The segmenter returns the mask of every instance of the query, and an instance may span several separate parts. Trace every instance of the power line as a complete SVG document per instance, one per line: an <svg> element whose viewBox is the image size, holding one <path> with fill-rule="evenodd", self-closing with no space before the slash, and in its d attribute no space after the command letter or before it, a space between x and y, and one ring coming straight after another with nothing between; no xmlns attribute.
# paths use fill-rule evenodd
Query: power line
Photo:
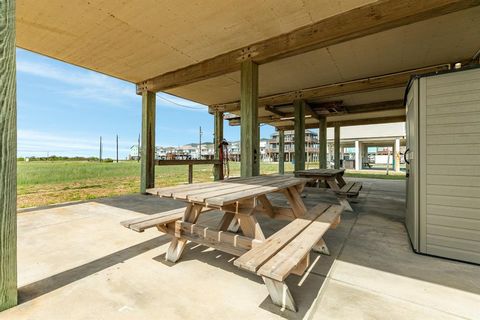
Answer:
<svg viewBox="0 0 480 320"><path fill-rule="evenodd" d="M194 110L204 110L204 108L202 107L198 107L190 106L182 104L176 102L163 97L158 94L155 95L162 100L163 100L170 103L178 106L181 107Z"/></svg>

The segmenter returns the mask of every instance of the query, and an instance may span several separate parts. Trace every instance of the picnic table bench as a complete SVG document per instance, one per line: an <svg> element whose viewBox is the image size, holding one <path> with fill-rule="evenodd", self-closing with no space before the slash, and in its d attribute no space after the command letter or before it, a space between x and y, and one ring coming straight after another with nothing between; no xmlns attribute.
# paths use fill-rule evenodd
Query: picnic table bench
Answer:
<svg viewBox="0 0 480 320"><path fill-rule="evenodd" d="M353 210L348 201L349 198L354 198L358 197L359 193L363 186L361 182L346 182L343 177L345 169L309 169L305 170L301 170L295 171L295 176L298 177L310 178L314 179L318 181L324 181L329 188L336 194L340 203L344 206L346 211L353 211Z"/></svg>
<svg viewBox="0 0 480 320"><path fill-rule="evenodd" d="M339 223L343 206L320 203L308 211L300 195L309 179L286 176L260 176L221 181L178 186L174 187L148 189L148 193L162 197L177 199L187 203L185 207L122 222L123 226L139 232L156 227L159 231L172 235L172 240L166 254L167 261L176 262L180 258L188 241L207 246L240 257L233 263L240 268L262 276L273 302L285 308L296 311L295 303L284 281L291 274L303 274L309 266L309 254L312 250L328 255L328 249L323 238L326 231ZM256 218L256 214L263 214L273 219L290 220L290 223L270 237L266 239L261 227ZM219 213L220 217L216 214L215 227L208 227L197 222L201 214L213 210ZM272 192L282 193L289 203L288 207L274 206L266 196Z"/></svg>

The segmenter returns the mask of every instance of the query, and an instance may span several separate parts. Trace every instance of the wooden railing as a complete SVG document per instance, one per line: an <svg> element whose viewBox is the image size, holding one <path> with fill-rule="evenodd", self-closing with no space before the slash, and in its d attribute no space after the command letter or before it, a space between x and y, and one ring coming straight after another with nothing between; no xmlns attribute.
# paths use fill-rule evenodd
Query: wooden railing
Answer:
<svg viewBox="0 0 480 320"><path fill-rule="evenodd" d="M217 159L212 159L214 160L157 160L156 159L155 164L159 166L180 165L188 165L188 182L189 184L193 183L193 165L208 164L213 164L216 171L220 172L220 170L224 171L223 170L221 161Z"/></svg>

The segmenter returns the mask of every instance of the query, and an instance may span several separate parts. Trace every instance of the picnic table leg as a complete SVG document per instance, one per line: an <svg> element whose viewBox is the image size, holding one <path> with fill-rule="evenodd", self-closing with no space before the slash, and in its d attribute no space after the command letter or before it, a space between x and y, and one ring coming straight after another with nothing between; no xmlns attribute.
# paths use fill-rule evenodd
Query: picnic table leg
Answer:
<svg viewBox="0 0 480 320"><path fill-rule="evenodd" d="M225 212L221 220L218 225L217 229L221 231L227 231L235 233L237 233L239 228L239 224L238 220L233 212Z"/></svg>
<svg viewBox="0 0 480 320"><path fill-rule="evenodd" d="M340 191L340 187L339 186L334 179L326 179L326 182L327 184L330 188L331 189L335 191Z"/></svg>
<svg viewBox="0 0 480 320"><path fill-rule="evenodd" d="M266 286L273 303L283 308L296 312L297 308L294 300L287 285L283 282L275 280L265 277L262 278Z"/></svg>
<svg viewBox="0 0 480 320"><path fill-rule="evenodd" d="M318 243L312 248L313 251L319 253L319 254L330 255L330 252L323 238L323 236Z"/></svg>
<svg viewBox="0 0 480 320"><path fill-rule="evenodd" d="M262 195L258 197L258 199L266 213L269 217L274 218L275 214L275 210L269 199L265 196L267 195Z"/></svg>
<svg viewBox="0 0 480 320"><path fill-rule="evenodd" d="M353 208L351 206L346 197L340 196L339 195L339 199L338 197L340 203L344 208L345 212L346 211L354 212Z"/></svg>
<svg viewBox="0 0 480 320"><path fill-rule="evenodd" d="M287 199L294 213L295 217L300 217L304 215L307 211L307 209L301 198L301 196L297 188L293 187L289 187L283 191L283 193Z"/></svg>
<svg viewBox="0 0 480 320"><path fill-rule="evenodd" d="M183 252L187 242L187 240L182 238L179 230L175 230L175 235L172 240L166 254L166 260L174 263L179 260ZM189 204L185 210L184 216L182 221L187 222L194 223L197 221L203 207L200 205Z"/></svg>
<svg viewBox="0 0 480 320"><path fill-rule="evenodd" d="M348 201L346 196L341 195L337 194L337 198L339 201L339 202L343 207L345 211L348 211L353 212L353 210ZM340 191L340 187L339 186L336 182L335 180L327 180L327 182L330 187L333 191Z"/></svg>
<svg viewBox="0 0 480 320"><path fill-rule="evenodd" d="M337 182L338 180L338 184L340 188L346 185L346 182L343 178L343 174L337 174L336 177Z"/></svg>
<svg viewBox="0 0 480 320"><path fill-rule="evenodd" d="M227 229L227 231L234 233L237 233L240 228L240 224L238 219L236 218L234 218L231 222Z"/></svg>
<svg viewBox="0 0 480 320"><path fill-rule="evenodd" d="M257 220L254 215L250 214L249 215L243 214L237 214L237 218L239 222L240 226L241 229L244 235L248 237L260 240L265 240L265 237Z"/></svg>

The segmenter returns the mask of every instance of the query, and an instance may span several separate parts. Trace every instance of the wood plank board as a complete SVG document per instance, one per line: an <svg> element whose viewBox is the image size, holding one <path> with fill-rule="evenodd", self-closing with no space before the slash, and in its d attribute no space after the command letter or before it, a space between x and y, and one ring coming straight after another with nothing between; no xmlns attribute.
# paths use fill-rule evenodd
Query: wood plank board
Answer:
<svg viewBox="0 0 480 320"><path fill-rule="evenodd" d="M218 181L206 182L190 184L184 184L176 186L171 187L157 188L152 188L147 190L147 194L148 193L165 198L172 198L175 192L176 193L191 191L192 192L196 190L201 190L204 188L209 188L219 186L224 186L224 184L237 183L241 183L246 180L253 178L251 177L248 178L235 178L226 180ZM264 179L268 177L264 176L252 177L255 178L259 178Z"/></svg>
<svg viewBox="0 0 480 320"><path fill-rule="evenodd" d="M296 219L283 228L278 231L267 239L260 245L252 249L234 261L234 265L243 269L255 272L267 261L285 246L289 240L295 237L299 234L310 224L332 205L325 203L321 203L308 211L304 217Z"/></svg>
<svg viewBox="0 0 480 320"><path fill-rule="evenodd" d="M214 182L201 188L197 188L192 186L192 188L188 188L188 187L172 192L172 197L176 199L187 199L191 195L206 193L217 190L221 189L225 189L234 188L244 184L240 183L243 181L232 181L230 182L221 183L219 182ZM256 177L260 179L263 179L263 177Z"/></svg>
<svg viewBox="0 0 480 320"><path fill-rule="evenodd" d="M218 184L214 186L207 188L193 191L193 192L186 191L177 193L176 191L172 196L176 199L181 199L198 202L204 202L205 198L236 192L253 188L260 186L274 184L289 178L277 179L270 179L266 177L254 177L246 181L235 182Z"/></svg>
<svg viewBox="0 0 480 320"><path fill-rule="evenodd" d="M270 259L258 270L258 274L278 281L283 281L290 273L302 260L322 237L341 213L344 208L335 205L330 207L321 215L317 219L313 221L290 242L285 246Z"/></svg>
<svg viewBox="0 0 480 320"><path fill-rule="evenodd" d="M354 186L349 190L349 193L358 194L360 190L361 190L363 186L361 182L355 182Z"/></svg>
<svg viewBox="0 0 480 320"><path fill-rule="evenodd" d="M301 170L295 171L295 175L297 176L314 177L333 177L337 175L338 174L343 174L345 170L346 169L310 169L306 170Z"/></svg>
<svg viewBox="0 0 480 320"><path fill-rule="evenodd" d="M260 241L244 236L226 231L213 230L212 228L186 222L179 222L175 223L178 224L181 231L181 237L222 251L238 256L244 253L248 250L252 248L252 243L255 242L260 243Z"/></svg>
<svg viewBox="0 0 480 320"><path fill-rule="evenodd" d="M174 222L183 218L184 213L183 212L179 212L177 213L151 220L149 220L135 224L130 225L129 228L133 230L138 232L142 232L147 229L150 228L160 225L166 224Z"/></svg>
<svg viewBox="0 0 480 320"><path fill-rule="evenodd" d="M214 197L210 197L204 200L205 204L208 206L221 206L230 204L244 199L251 198L285 189L289 187L292 187L306 183L305 179L291 177L285 181L276 181L277 183L271 185L259 186L255 186L254 188L232 193L227 194L223 196Z"/></svg>
<svg viewBox="0 0 480 320"><path fill-rule="evenodd" d="M354 182L348 182L346 185L341 188L339 192L342 193L348 193L350 189L354 186Z"/></svg>
<svg viewBox="0 0 480 320"><path fill-rule="evenodd" d="M147 189L147 193L158 196L163 197L172 197L174 192L181 192L190 190L191 191L196 190L200 190L204 188L216 186L220 184L227 183L238 183L249 178L234 178L226 180L211 182L198 183L192 184L184 184L170 187L156 188ZM263 177L265 176L260 176Z"/></svg>
<svg viewBox="0 0 480 320"><path fill-rule="evenodd" d="M333 190L338 194L345 195L355 197L353 196L358 196L359 192L362 188L362 183L360 182L349 182L343 187L339 190Z"/></svg>
<svg viewBox="0 0 480 320"><path fill-rule="evenodd" d="M178 213L182 213L185 212L186 207L182 207L182 208L175 209L155 214L149 215L144 215L144 216L120 222L121 225L128 228L132 225L146 221L152 220Z"/></svg>

